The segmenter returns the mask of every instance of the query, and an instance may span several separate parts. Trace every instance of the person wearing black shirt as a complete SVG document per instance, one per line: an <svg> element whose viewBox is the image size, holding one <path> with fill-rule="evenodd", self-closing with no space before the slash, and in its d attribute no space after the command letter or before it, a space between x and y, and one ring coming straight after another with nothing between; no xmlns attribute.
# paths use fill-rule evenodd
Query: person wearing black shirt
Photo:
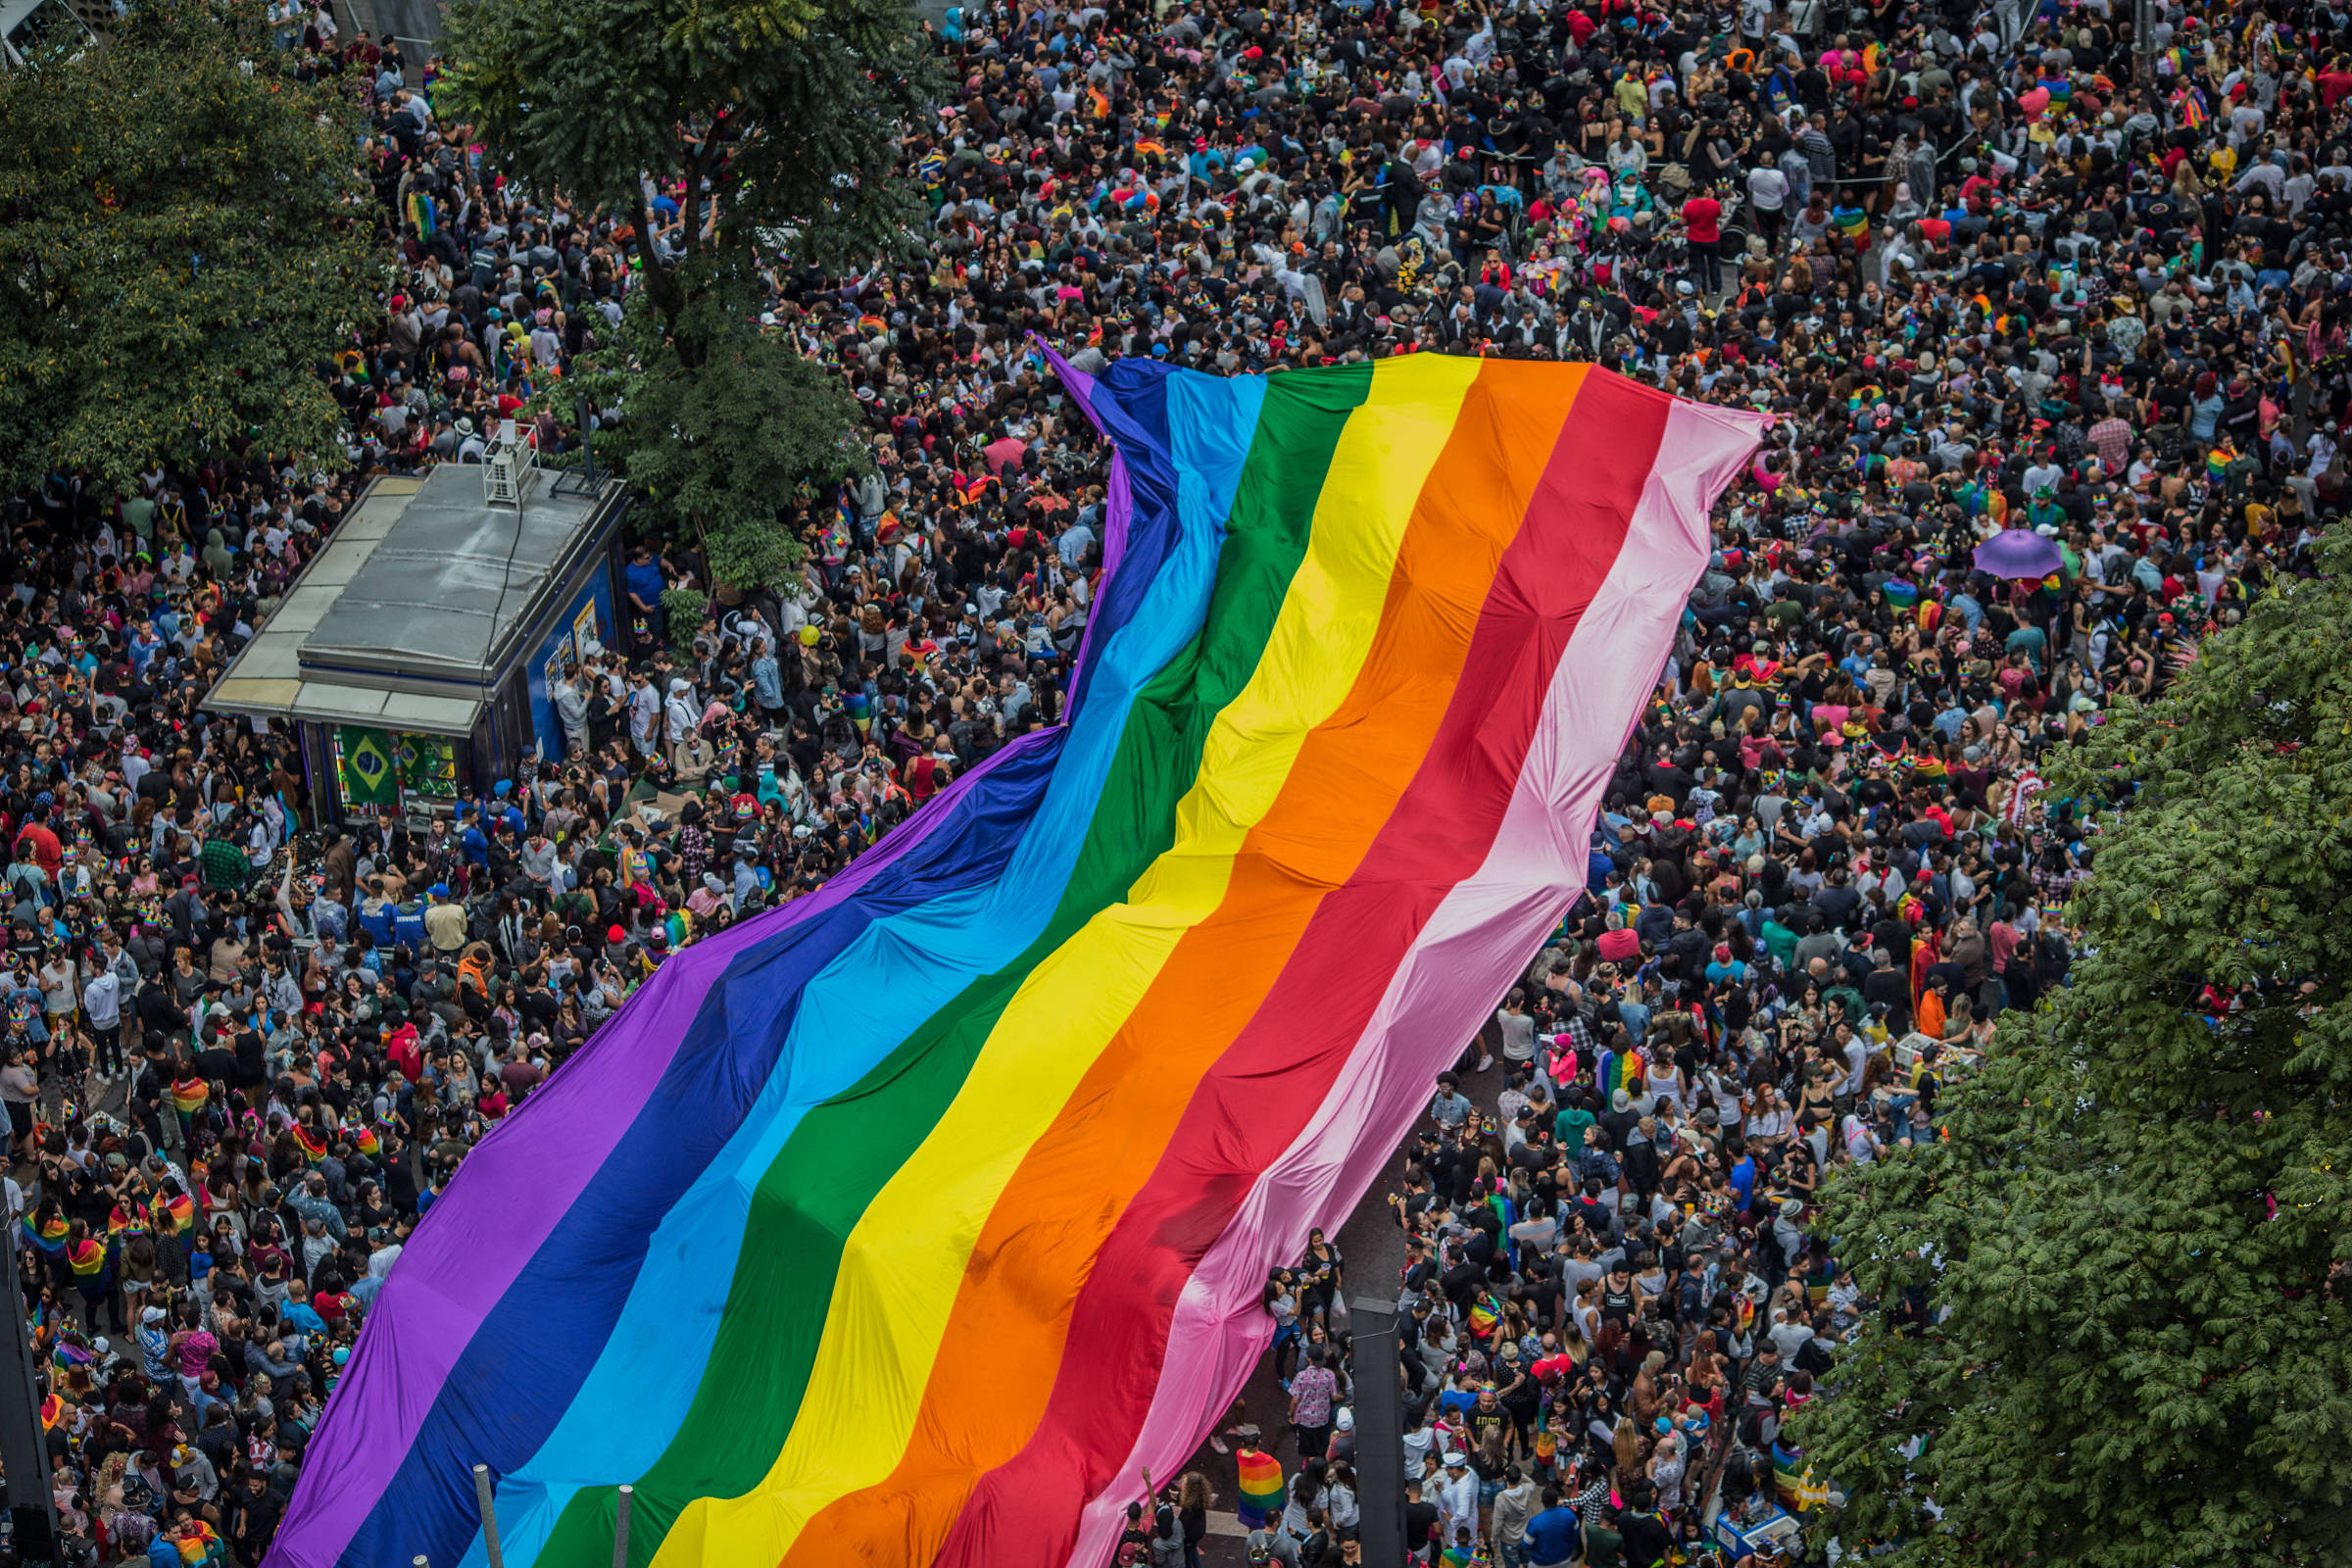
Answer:
<svg viewBox="0 0 2352 1568"><path fill-rule="evenodd" d="M1429 1544L1440 1523L1440 1513L1435 1504L1423 1498L1421 1482L1411 1479L1406 1485L1405 1539L1408 1561L1426 1565L1432 1560Z"/></svg>
<svg viewBox="0 0 2352 1568"><path fill-rule="evenodd" d="M1674 1528L1657 1509L1654 1490L1644 1484L1635 1489L1633 1496L1634 1507L1621 1514L1619 1520L1622 1559L1628 1568L1656 1568L1665 1561L1674 1544Z"/></svg>

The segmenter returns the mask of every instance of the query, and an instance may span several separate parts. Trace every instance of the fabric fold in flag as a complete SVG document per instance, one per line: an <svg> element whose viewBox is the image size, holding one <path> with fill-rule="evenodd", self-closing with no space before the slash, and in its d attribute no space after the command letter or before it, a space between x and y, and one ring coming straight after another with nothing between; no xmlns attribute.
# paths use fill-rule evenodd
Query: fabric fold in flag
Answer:
<svg viewBox="0 0 2352 1568"><path fill-rule="evenodd" d="M291 1568L484 1560L470 1467L491 1466L508 1564L610 1563L615 1487L634 1486L630 1561L681 1568L802 1563L1088 1564L1105 1557L1143 1468L1169 1475L1232 1399L1264 1343L1264 1273L1351 1210L1449 1059L1582 890L1590 829L1616 754L1656 679L1708 548L1707 510L1755 445L1760 417L1688 403L1584 366L1415 356L1230 380L1130 360L1063 384L1114 447L1106 559L1066 721L963 781L833 887L680 955L467 1164L394 1271L325 1420L270 1561ZM529 1139L559 1140L567 1108L584 1147L534 1166Z"/></svg>

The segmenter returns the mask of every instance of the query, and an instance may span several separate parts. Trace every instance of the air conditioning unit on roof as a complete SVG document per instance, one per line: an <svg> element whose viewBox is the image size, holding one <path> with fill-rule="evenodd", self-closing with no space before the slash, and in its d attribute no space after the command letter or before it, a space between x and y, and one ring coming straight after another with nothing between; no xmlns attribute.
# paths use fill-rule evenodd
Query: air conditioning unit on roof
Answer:
<svg viewBox="0 0 2352 1568"><path fill-rule="evenodd" d="M483 470L485 505L519 508L536 466L536 452L514 419L498 422L485 454Z"/></svg>

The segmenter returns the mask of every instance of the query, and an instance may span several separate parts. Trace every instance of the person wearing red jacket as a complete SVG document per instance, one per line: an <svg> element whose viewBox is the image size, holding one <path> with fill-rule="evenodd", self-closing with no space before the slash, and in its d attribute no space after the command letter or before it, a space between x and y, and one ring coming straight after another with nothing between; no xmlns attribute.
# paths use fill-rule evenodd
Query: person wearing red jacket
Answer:
<svg viewBox="0 0 2352 1568"><path fill-rule="evenodd" d="M1720 247L1722 207L1714 187L1707 187L1684 203L1682 213L1690 257L1700 282L1710 297L1721 292Z"/></svg>

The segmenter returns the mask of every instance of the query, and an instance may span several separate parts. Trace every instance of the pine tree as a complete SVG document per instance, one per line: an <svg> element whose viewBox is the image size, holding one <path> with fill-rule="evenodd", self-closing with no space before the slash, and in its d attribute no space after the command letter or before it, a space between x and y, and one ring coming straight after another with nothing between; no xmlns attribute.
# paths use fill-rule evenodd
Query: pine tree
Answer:
<svg viewBox="0 0 2352 1568"><path fill-rule="evenodd" d="M2087 818L2096 868L2070 905L2082 935L2070 981L2032 1015L2009 1014L1984 1069L1946 1090L1945 1141L1904 1151L1826 1184L1821 1228L1880 1306L1916 1309L1872 1319L1792 1431L1849 1498L1833 1527L1845 1544L1900 1542L1900 1563L2144 1565L2345 1563L2352 1544L2352 536L2323 541L2319 574L2262 598L2154 704L2123 707L2054 772L2052 793Z"/></svg>

